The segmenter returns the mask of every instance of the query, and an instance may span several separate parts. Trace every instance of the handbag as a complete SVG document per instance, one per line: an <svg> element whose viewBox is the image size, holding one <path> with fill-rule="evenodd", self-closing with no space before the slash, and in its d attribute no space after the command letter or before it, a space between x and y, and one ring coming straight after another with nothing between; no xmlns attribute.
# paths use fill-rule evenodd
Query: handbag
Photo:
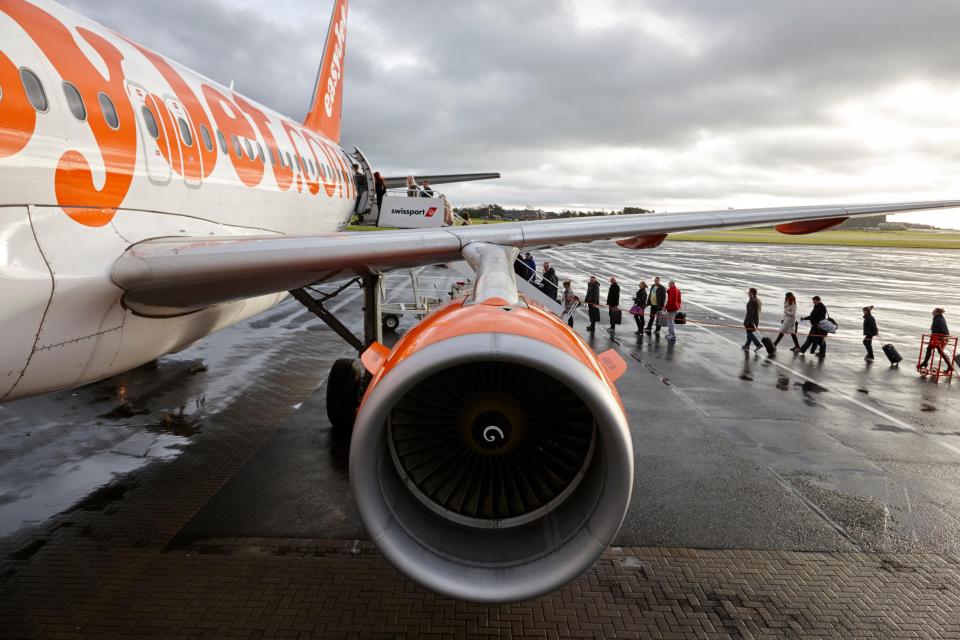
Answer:
<svg viewBox="0 0 960 640"><path fill-rule="evenodd" d="M638 315L642 316L644 313L643 307L635 304L629 309L629 313L633 315Z"/></svg>
<svg viewBox="0 0 960 640"><path fill-rule="evenodd" d="M829 318L819 321L819 328L827 333L837 333L838 325Z"/></svg>

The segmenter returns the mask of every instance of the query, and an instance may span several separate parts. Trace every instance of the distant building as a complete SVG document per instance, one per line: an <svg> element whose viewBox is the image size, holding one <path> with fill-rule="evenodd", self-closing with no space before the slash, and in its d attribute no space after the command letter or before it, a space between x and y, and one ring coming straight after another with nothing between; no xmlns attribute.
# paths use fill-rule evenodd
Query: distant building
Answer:
<svg viewBox="0 0 960 640"><path fill-rule="evenodd" d="M538 209L503 209L500 213L502 220L519 221L541 220L545 218L545 211Z"/></svg>

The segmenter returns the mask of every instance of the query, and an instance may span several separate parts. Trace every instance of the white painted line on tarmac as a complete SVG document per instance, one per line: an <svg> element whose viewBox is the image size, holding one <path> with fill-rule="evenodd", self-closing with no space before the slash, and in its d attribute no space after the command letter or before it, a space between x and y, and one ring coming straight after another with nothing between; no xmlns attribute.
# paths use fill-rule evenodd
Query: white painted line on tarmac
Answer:
<svg viewBox="0 0 960 640"><path fill-rule="evenodd" d="M860 408L864 409L901 428L909 431L915 434L930 437L932 441L956 454L960 455L960 448L954 446L919 430L909 424L859 400L845 392L829 388L820 381L810 377L772 358L768 358L767 361L777 367L790 372L800 378L824 388L834 393ZM699 329L736 346L738 343L708 328L694 324ZM736 320L729 315L698 303L689 303L726 318ZM701 357L703 361L707 359Z"/></svg>

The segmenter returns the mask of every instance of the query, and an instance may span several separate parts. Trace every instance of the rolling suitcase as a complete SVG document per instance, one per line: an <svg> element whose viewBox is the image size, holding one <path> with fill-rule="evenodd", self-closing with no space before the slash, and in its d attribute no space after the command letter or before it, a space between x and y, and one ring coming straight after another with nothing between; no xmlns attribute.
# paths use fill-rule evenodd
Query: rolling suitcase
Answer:
<svg viewBox="0 0 960 640"><path fill-rule="evenodd" d="M777 349L773 342L770 338L765 336L760 340L765 349L768 355L772 356L776 353Z"/></svg>
<svg viewBox="0 0 960 640"><path fill-rule="evenodd" d="M890 362L892 366L898 365L903 359L892 344L886 343L885 344L881 339L882 349L884 353Z"/></svg>

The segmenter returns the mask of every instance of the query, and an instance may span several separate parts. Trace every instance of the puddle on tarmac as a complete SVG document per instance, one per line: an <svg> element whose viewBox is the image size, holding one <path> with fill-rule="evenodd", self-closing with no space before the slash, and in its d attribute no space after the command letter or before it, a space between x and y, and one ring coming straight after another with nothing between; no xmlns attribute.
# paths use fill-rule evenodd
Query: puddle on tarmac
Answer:
<svg viewBox="0 0 960 640"><path fill-rule="evenodd" d="M913 433L913 431L906 429L893 425L879 423L875 425L874 430L895 433Z"/></svg>
<svg viewBox="0 0 960 640"><path fill-rule="evenodd" d="M793 385L800 387L805 394L818 393L816 394L828 392L829 390L811 381L806 381L802 383L798 382Z"/></svg>

